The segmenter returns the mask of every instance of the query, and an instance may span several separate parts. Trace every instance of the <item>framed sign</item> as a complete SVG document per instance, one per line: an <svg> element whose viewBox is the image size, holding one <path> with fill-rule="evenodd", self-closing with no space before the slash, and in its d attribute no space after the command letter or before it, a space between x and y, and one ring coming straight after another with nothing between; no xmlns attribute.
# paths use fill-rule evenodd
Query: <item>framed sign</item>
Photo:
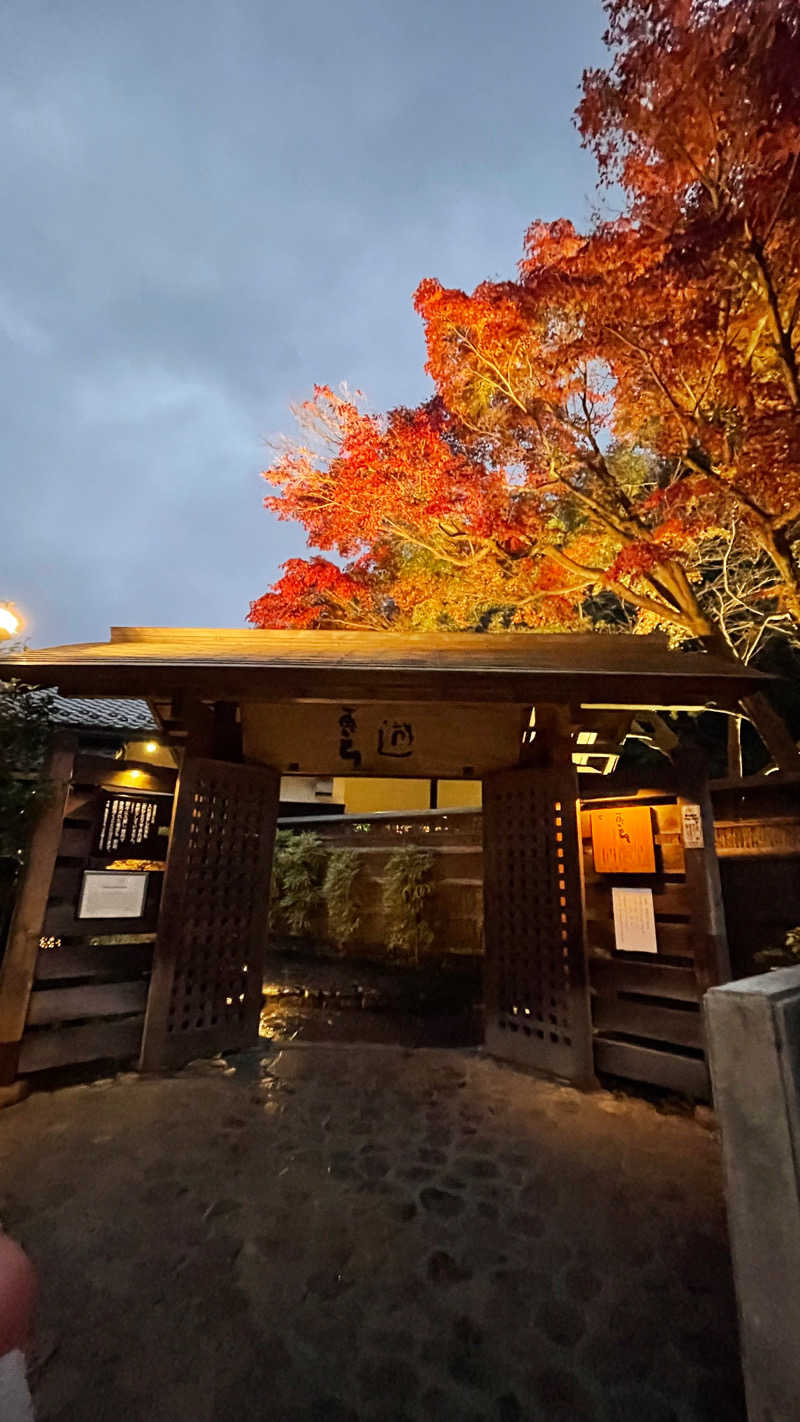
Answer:
<svg viewBox="0 0 800 1422"><path fill-rule="evenodd" d="M591 810L591 828L595 871L599 873L630 874L654 874L656 866L650 807L639 805L603 810Z"/></svg>
<svg viewBox="0 0 800 1422"><path fill-rule="evenodd" d="M682 835L684 847L688 849L704 848L704 839L701 808L698 804L684 803L681 806L681 815Z"/></svg>
<svg viewBox="0 0 800 1422"><path fill-rule="evenodd" d="M657 953L657 943L652 889L647 888L612 886L612 893L615 945L618 951L629 952Z"/></svg>
<svg viewBox="0 0 800 1422"><path fill-rule="evenodd" d="M128 858L165 859L168 840L173 798L170 793L151 793L121 790L103 791L94 849L94 854L114 856L120 854Z"/></svg>
<svg viewBox="0 0 800 1422"><path fill-rule="evenodd" d="M148 879L147 872L121 872L105 870L87 870L83 874L78 913L78 919L102 919L139 918L143 917Z"/></svg>

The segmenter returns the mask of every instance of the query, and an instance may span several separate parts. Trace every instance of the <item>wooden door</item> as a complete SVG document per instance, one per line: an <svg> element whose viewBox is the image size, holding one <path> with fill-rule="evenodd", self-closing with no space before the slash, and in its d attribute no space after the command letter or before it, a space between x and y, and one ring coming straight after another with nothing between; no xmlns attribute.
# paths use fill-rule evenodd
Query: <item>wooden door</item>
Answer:
<svg viewBox="0 0 800 1422"><path fill-rule="evenodd" d="M279 789L279 776L269 768L191 757L185 761L178 786L139 1067L146 1071L178 1066L195 1057L253 1044L257 1039L261 1001L263 960L267 938L271 867Z"/></svg>
<svg viewBox="0 0 800 1422"><path fill-rule="evenodd" d="M484 779L484 901L486 960L486 1045L493 1054L571 1080L587 1083L592 1079L591 1030L584 956L581 875L576 816L576 778L570 766L555 769L534 767L500 772Z"/></svg>

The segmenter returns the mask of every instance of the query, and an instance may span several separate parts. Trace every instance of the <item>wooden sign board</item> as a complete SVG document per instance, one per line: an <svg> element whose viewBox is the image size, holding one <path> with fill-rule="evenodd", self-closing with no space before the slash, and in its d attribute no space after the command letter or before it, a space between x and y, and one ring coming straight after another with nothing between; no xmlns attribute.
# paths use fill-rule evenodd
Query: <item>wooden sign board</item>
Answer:
<svg viewBox="0 0 800 1422"><path fill-rule="evenodd" d="M592 840L595 871L599 873L628 874L653 874L655 870L655 856L650 807L641 805L591 811Z"/></svg>
<svg viewBox="0 0 800 1422"><path fill-rule="evenodd" d="M169 793L148 793L121 791L103 791L99 819L93 853L99 856L117 856L123 854L131 858L165 858L172 810L173 796Z"/></svg>
<svg viewBox="0 0 800 1422"><path fill-rule="evenodd" d="M304 703L284 704L244 702L242 710L244 758L264 763L285 774L430 778L478 778L491 771L518 765L530 708L517 705L477 705L437 703Z"/></svg>

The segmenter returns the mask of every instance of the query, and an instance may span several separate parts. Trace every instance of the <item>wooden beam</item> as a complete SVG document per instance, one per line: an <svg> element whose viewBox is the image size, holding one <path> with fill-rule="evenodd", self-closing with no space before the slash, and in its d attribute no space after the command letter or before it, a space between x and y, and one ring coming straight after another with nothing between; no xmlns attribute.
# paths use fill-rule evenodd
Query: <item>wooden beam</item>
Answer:
<svg viewBox="0 0 800 1422"><path fill-rule="evenodd" d="M143 1015L115 1020L103 1019L78 1025L69 1025L53 1029L41 1028L26 1034L21 1050L20 1071L31 1072L83 1062L105 1059L123 1060L137 1056L142 1036Z"/></svg>
<svg viewBox="0 0 800 1422"><path fill-rule="evenodd" d="M57 735L47 768L50 794L36 823L9 933L5 954L0 965L0 1086L12 1083L16 1075L42 928L53 872L61 838L64 810L68 794L77 741L75 735Z"/></svg>
<svg viewBox="0 0 800 1422"><path fill-rule="evenodd" d="M520 755L520 765L544 768L567 766L572 767L572 734L573 718L569 704L542 702L535 705L535 735L523 743Z"/></svg>
<svg viewBox="0 0 800 1422"><path fill-rule="evenodd" d="M40 952L37 958L35 976L37 983L77 979L99 979L131 980L138 976L149 973L152 964L153 946L153 942L93 946L82 944L62 946Z"/></svg>
<svg viewBox="0 0 800 1422"><path fill-rule="evenodd" d="M702 753L688 751L677 758L685 793L678 796L678 807L696 805L700 807L703 847L692 848L684 842L685 868L685 883L691 897L692 920L698 927L695 952L695 971L702 990L730 980L731 972L719 866L716 853L713 809Z"/></svg>
<svg viewBox="0 0 800 1422"><path fill-rule="evenodd" d="M642 1046L638 1044L609 1040L597 1037L594 1044L595 1064L599 1072L662 1086L702 1100L707 1100L709 1096L708 1070L705 1061L699 1057Z"/></svg>
<svg viewBox="0 0 800 1422"><path fill-rule="evenodd" d="M551 671L542 669L489 671L482 669L442 667L269 666L178 662L36 663L13 663L8 672L19 680L38 685L58 685L63 695L96 696L163 698L174 693L177 684L199 699L332 702L381 700L401 702L440 701L531 704L561 698L599 708L668 709L678 707L735 709L742 697L751 694L756 675L723 675L681 668L679 654L675 654L675 666L669 673L646 670L605 671L569 666Z"/></svg>
<svg viewBox="0 0 800 1422"><path fill-rule="evenodd" d="M242 762L243 756L243 732L238 703L234 701L215 701L213 709L214 726L213 737L213 758L234 763Z"/></svg>
<svg viewBox="0 0 800 1422"><path fill-rule="evenodd" d="M53 1023L129 1015L144 1012L147 995L147 984L143 981L106 984L85 984L74 987L51 988L34 991L30 997L27 1026L40 1026Z"/></svg>

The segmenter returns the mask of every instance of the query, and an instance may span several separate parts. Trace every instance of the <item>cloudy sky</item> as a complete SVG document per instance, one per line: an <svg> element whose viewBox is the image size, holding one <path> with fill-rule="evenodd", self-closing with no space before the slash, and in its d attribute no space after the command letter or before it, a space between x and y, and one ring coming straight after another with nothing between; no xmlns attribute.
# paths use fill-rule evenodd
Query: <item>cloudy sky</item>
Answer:
<svg viewBox="0 0 800 1422"><path fill-rule="evenodd" d="M461 286L512 273L529 220L566 215L584 221L592 205L593 170L570 123L582 68L602 58L599 0L338 0L0 0L0 432L3 466L0 511L0 593L25 609L33 645L105 638L109 624L242 625L250 599L263 592L283 559L302 550L302 535L261 510L266 439L290 428L289 403L307 396L314 381L361 387L376 408L425 397L423 338L409 298L423 275Z"/></svg>

